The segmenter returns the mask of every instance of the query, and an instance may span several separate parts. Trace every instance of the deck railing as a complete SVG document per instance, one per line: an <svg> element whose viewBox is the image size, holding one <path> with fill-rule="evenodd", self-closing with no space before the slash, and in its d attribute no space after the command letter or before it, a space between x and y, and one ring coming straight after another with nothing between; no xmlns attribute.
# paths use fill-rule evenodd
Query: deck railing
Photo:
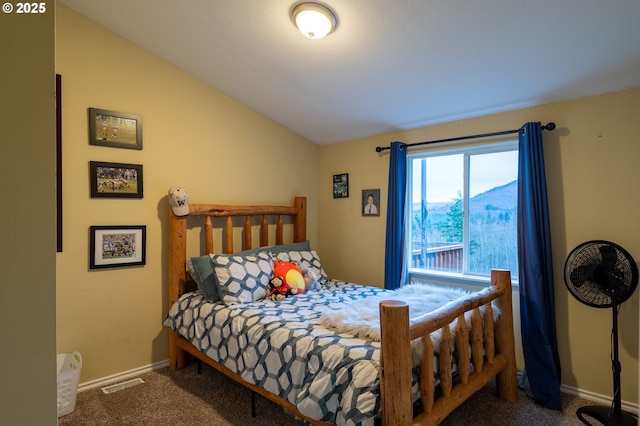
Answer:
<svg viewBox="0 0 640 426"><path fill-rule="evenodd" d="M462 272L463 248L462 244L447 244L439 246L426 248L414 248L412 251L412 266L416 268L447 272Z"/></svg>

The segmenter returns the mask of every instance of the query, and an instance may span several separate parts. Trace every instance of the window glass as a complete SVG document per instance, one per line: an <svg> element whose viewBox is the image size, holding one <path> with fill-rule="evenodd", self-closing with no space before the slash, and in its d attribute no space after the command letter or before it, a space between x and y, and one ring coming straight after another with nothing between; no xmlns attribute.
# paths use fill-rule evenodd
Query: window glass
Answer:
<svg viewBox="0 0 640 426"><path fill-rule="evenodd" d="M488 277L492 268L509 269L514 277L518 275L517 252L517 185L518 161L517 142L512 142L409 154L409 160L410 210L409 208L410 244L409 269L411 273L434 273L460 276L477 276Z"/></svg>

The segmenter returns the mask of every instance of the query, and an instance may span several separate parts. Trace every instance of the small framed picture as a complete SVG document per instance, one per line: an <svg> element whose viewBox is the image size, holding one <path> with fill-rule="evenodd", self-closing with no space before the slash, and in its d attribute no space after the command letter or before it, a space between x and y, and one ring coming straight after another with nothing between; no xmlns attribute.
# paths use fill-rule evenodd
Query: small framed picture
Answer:
<svg viewBox="0 0 640 426"><path fill-rule="evenodd" d="M111 111L94 108L89 108L89 144L102 146L141 150L142 148L142 115Z"/></svg>
<svg viewBox="0 0 640 426"><path fill-rule="evenodd" d="M90 226L90 255L89 268L94 269L144 265L146 261L146 226L142 225L136 226Z"/></svg>
<svg viewBox="0 0 640 426"><path fill-rule="evenodd" d="M333 198L347 198L349 195L349 177L348 173L333 175Z"/></svg>
<svg viewBox="0 0 640 426"><path fill-rule="evenodd" d="M380 189L366 189L362 191L362 216L380 216Z"/></svg>
<svg viewBox="0 0 640 426"><path fill-rule="evenodd" d="M143 198L143 182L142 165L132 164L90 161L89 165L90 183L90 194L92 198Z"/></svg>

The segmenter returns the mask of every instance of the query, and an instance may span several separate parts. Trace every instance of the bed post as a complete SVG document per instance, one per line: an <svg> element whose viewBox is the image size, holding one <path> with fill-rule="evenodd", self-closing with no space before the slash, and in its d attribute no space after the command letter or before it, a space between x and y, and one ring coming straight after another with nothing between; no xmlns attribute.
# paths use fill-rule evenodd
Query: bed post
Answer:
<svg viewBox="0 0 640 426"><path fill-rule="evenodd" d="M306 224L307 220L306 215L306 197L295 197L294 202L294 207L297 211L295 218L294 229L294 242L303 242L307 239L306 230Z"/></svg>
<svg viewBox="0 0 640 426"><path fill-rule="evenodd" d="M186 283L186 227L187 217L177 217L170 209L169 214L169 285L168 294L169 308L177 301L184 291ZM170 329L169 334L169 365L170 369L178 369L185 366L187 360L185 352L177 346L178 334Z"/></svg>
<svg viewBox="0 0 640 426"><path fill-rule="evenodd" d="M409 308L407 304L399 301L388 300L380 302L380 325L381 337L380 374L380 391L383 426L399 426L412 424L413 417L412 378L412 359L410 342L411 338L409 323Z"/></svg>
<svg viewBox="0 0 640 426"><path fill-rule="evenodd" d="M496 376L497 396L503 400L512 402L517 400L517 386L514 333L513 328L512 289L511 275L509 270L491 270L491 283L493 287L504 289L504 293L500 298L496 300L496 304L500 310L500 315L495 324L496 344L496 349L498 353L504 354L507 360L507 364L503 370Z"/></svg>

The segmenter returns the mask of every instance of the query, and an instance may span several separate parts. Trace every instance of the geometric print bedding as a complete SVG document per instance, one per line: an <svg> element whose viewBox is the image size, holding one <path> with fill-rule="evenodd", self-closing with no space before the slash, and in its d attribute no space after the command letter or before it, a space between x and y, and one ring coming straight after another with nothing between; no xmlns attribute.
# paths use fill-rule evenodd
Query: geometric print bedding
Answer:
<svg viewBox="0 0 640 426"><path fill-rule="evenodd" d="M255 254L243 256L235 255L222 255L214 254L210 255L215 268L215 273L219 281L218 288L219 297L226 305L251 302L267 297L267 285L273 274L273 255L269 252L260 252Z"/></svg>
<svg viewBox="0 0 640 426"><path fill-rule="evenodd" d="M323 284L329 279L323 268L320 260L316 251L311 250L307 251L301 251L297 250L295 251L286 251L275 254L277 259L286 262L295 262L298 264L302 271L309 270L315 274L317 279L320 284Z"/></svg>
<svg viewBox="0 0 640 426"><path fill-rule="evenodd" d="M310 291L276 302L265 300L228 306L220 302L212 303L206 301L200 292L186 293L172 306L163 324L177 332L209 357L228 368L248 382L262 387L294 404L301 413L311 418L341 425L372 425L380 412L379 397L379 367L380 343L339 333L321 325L321 317L324 312L339 309L341 303L383 293L383 289L330 280L317 291ZM414 401L418 398L417 374L414 370Z"/></svg>

